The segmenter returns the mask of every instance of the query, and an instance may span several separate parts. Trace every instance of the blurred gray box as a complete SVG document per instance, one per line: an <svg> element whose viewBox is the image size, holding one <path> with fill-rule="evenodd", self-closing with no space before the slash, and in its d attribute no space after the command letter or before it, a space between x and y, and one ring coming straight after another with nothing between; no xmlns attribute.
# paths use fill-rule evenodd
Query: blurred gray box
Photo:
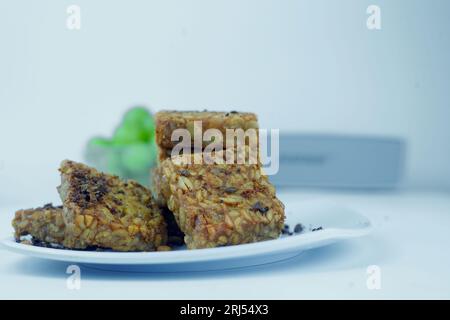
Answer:
<svg viewBox="0 0 450 320"><path fill-rule="evenodd" d="M286 134L280 133L280 164L278 173L269 177L276 186L290 186L364 188L395 188L400 182L403 174L405 158L405 142L401 139L392 137L377 137L350 135L304 134Z"/></svg>

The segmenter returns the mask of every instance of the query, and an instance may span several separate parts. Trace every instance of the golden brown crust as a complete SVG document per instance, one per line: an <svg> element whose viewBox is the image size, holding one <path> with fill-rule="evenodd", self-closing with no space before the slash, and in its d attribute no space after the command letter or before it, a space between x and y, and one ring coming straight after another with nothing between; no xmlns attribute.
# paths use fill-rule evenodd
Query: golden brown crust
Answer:
<svg viewBox="0 0 450 320"><path fill-rule="evenodd" d="M167 234L166 225L159 208L154 202L150 191L136 182L132 181L125 182L114 176L101 173L92 168L76 162L66 160L61 163L61 184L58 188L63 204L63 215L66 226L66 236L64 240L64 247L84 249L89 246L96 246L121 251L154 251L158 246L165 245L167 240Z"/></svg>
<svg viewBox="0 0 450 320"><path fill-rule="evenodd" d="M156 142L159 148L159 159L161 161L169 157L172 149L179 142L171 140L173 131L177 129L186 129L190 132L192 140L194 137L194 121L202 121L202 133L209 129L218 129L225 137L226 133L226 129L258 129L258 125L257 116L253 113L245 113L233 111L229 112L187 111L161 111L156 113ZM203 141L203 148L211 142Z"/></svg>
<svg viewBox="0 0 450 320"><path fill-rule="evenodd" d="M168 158L161 163L154 171L154 190L157 198L161 205L166 205L174 214L180 228L185 234L185 241L189 249L204 248L253 242L277 238L280 234L284 224L284 206L276 197L274 188L262 173L259 164L202 164L182 164L182 160L178 161Z"/></svg>
<svg viewBox="0 0 450 320"><path fill-rule="evenodd" d="M15 232L15 238L18 242L22 236L30 235L36 240L49 243L62 244L65 237L65 226L62 214L62 207L55 207L51 204L35 209L19 210L15 213L15 216L12 222Z"/></svg>

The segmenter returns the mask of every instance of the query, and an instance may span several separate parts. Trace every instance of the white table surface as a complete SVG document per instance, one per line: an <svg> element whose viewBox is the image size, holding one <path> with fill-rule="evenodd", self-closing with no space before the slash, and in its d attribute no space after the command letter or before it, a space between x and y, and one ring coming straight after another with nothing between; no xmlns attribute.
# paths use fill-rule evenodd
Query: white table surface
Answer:
<svg viewBox="0 0 450 320"><path fill-rule="evenodd" d="M0 298L38 298L77 299L81 298L134 299L331 299L337 298L380 299L405 298L450 298L450 192L425 191L365 192L288 190L279 192L280 197L287 205L289 215L289 202L293 199L305 199L318 198L329 199L355 209L370 218L375 228L373 234L364 238L343 242L307 252L291 260L274 264L231 271L178 273L137 273L104 272L81 268L81 290L68 290L66 268L68 264L44 261L1 250L0 265ZM1 207L0 224L0 234L2 238L11 234L10 221L14 211L21 205ZM381 289L369 290L366 284L369 265L379 265L381 272Z"/></svg>

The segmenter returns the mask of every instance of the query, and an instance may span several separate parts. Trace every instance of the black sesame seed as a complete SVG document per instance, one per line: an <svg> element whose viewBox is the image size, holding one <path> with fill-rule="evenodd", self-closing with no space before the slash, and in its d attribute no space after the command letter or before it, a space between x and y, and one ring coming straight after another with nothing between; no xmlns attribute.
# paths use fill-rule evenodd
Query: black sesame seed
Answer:
<svg viewBox="0 0 450 320"><path fill-rule="evenodd" d="M90 202L91 198L89 192L87 191L82 191L81 193L83 197L86 202Z"/></svg>
<svg viewBox="0 0 450 320"><path fill-rule="evenodd" d="M233 187L228 187L223 190L227 193L235 193L237 190L237 188Z"/></svg>
<svg viewBox="0 0 450 320"><path fill-rule="evenodd" d="M264 205L260 202L258 201L252 206L251 210L256 211L258 211L263 214L267 213L267 212L269 209L270 208L266 206L262 206Z"/></svg>
<svg viewBox="0 0 450 320"><path fill-rule="evenodd" d="M180 174L183 176L187 177L190 176L190 172L188 170L184 169L182 169L181 171L180 169Z"/></svg>
<svg viewBox="0 0 450 320"><path fill-rule="evenodd" d="M300 224L296 224L296 226L294 228L294 232L297 233L301 233L304 229L303 225L299 223Z"/></svg>
<svg viewBox="0 0 450 320"><path fill-rule="evenodd" d="M123 203L120 199L114 198L112 198L112 201L118 206L122 206L123 204Z"/></svg>

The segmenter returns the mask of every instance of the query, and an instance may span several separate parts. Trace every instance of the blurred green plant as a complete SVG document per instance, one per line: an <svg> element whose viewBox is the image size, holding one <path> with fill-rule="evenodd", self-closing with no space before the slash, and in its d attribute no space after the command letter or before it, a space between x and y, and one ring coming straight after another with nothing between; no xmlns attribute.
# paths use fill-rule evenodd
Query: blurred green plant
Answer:
<svg viewBox="0 0 450 320"><path fill-rule="evenodd" d="M112 138L98 137L93 137L88 141L85 154L86 160L89 164L101 171L117 175L125 179L132 179L136 180L142 184L149 186L150 182L150 170L156 163L157 150L155 142L155 125L153 117L150 111L143 107L133 107L125 113L121 122L114 132Z"/></svg>

